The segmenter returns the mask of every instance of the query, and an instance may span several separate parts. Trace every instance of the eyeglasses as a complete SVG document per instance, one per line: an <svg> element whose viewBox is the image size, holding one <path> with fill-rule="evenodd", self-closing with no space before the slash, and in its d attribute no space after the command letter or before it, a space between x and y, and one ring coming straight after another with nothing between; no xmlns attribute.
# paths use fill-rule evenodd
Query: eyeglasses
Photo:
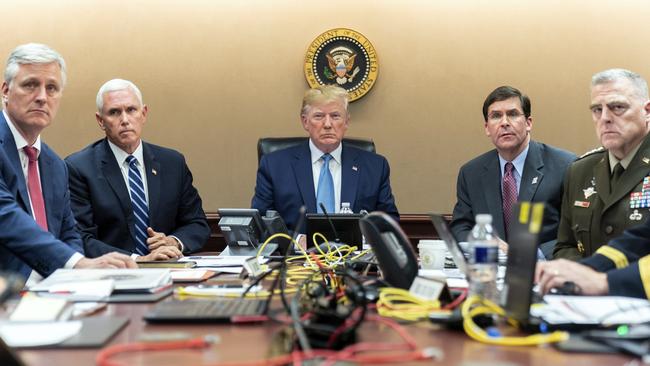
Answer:
<svg viewBox="0 0 650 366"><path fill-rule="evenodd" d="M495 111L489 114L488 117L488 121L492 123L497 123L501 122L504 116L505 115L508 122L512 122L517 120L521 117L525 115L524 114L515 109L511 109L513 110L509 110L504 114L503 112L499 111Z"/></svg>

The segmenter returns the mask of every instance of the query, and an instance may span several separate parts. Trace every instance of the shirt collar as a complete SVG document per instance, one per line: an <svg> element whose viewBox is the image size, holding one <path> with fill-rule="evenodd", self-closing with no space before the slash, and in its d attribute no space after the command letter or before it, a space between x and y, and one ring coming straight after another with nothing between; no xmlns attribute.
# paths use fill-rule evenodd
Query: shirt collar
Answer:
<svg viewBox="0 0 650 366"><path fill-rule="evenodd" d="M13 136L16 146L19 151L23 149L26 146L30 146L26 140L18 130L13 123L4 109L2 112L4 116L10 130ZM32 147L36 148L39 155L41 151L41 140L40 133Z"/></svg>
<svg viewBox="0 0 650 366"><path fill-rule="evenodd" d="M132 154L127 153L119 147L111 142L111 141L107 139L109 145L119 165L124 165L126 158L130 155L132 155L136 158L140 166L144 166L143 156L143 152L142 141L140 141L139 145L136 149Z"/></svg>
<svg viewBox="0 0 650 366"><path fill-rule="evenodd" d="M624 169L628 169L627 168L639 149L640 149L641 143L639 143L628 155L623 158L624 159L618 160L609 150L608 153L609 160L610 166L610 173L613 173L614 167L615 169L616 164L620 162Z"/></svg>
<svg viewBox="0 0 650 366"><path fill-rule="evenodd" d="M313 164L320 160L325 153L318 149L311 139L309 139L309 144L311 155L311 160L312 164ZM342 141L337 148L330 153L334 161L341 165L342 146Z"/></svg>
<svg viewBox="0 0 650 366"><path fill-rule="evenodd" d="M530 144L527 144L524 150L516 157L511 161L515 169L520 176L522 175L526 159ZM508 161L504 159L499 155L499 159L502 175L505 171L505 165Z"/></svg>

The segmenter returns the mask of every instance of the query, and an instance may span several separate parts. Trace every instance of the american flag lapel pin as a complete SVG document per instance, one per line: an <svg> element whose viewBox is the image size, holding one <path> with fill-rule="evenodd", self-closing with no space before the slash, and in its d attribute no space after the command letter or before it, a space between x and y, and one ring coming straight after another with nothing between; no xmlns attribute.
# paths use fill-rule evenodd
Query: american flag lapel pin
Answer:
<svg viewBox="0 0 650 366"><path fill-rule="evenodd" d="M157 175L157 171L154 169L152 169L152 173L153 175Z"/></svg>
<svg viewBox="0 0 650 366"><path fill-rule="evenodd" d="M358 171L358 167L356 166L352 166L352 170L357 171Z"/></svg>
<svg viewBox="0 0 650 366"><path fill-rule="evenodd" d="M538 177L535 177L532 179L532 183L530 184L537 184L538 180Z"/></svg>

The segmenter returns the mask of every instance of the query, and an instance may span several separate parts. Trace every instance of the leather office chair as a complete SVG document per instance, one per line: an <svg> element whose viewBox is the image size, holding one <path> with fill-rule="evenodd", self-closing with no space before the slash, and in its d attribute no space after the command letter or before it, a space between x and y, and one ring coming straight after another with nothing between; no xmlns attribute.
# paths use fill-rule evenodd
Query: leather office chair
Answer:
<svg viewBox="0 0 650 366"><path fill-rule="evenodd" d="M265 138L260 138L257 145L258 157L258 164L263 155L297 145L301 144L308 140L308 137L269 137ZM353 138L344 138L343 142L351 146L370 152L376 152L374 141L370 140Z"/></svg>

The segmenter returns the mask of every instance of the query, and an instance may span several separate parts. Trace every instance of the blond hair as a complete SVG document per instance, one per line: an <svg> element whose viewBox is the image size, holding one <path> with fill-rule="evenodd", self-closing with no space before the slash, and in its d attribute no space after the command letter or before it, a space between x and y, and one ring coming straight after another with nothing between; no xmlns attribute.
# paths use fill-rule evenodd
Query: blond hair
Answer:
<svg viewBox="0 0 650 366"><path fill-rule="evenodd" d="M349 115L348 109L349 97L346 90L336 85L322 85L310 89L304 94L301 111L301 116L305 116L314 105L319 105L335 101L341 101L347 114Z"/></svg>

